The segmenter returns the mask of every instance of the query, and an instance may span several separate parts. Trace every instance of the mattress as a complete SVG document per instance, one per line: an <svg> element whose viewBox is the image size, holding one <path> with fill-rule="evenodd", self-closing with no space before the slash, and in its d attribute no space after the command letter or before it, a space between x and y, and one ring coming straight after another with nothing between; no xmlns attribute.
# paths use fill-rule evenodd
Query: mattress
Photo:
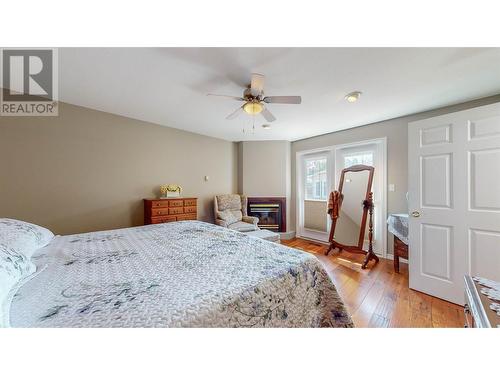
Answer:
<svg viewBox="0 0 500 375"><path fill-rule="evenodd" d="M33 259L37 266L37 273L16 291L10 308L10 324L14 327L352 327L352 322L334 285L317 259L310 254L211 224L195 221L183 221L155 225L55 237L51 243L34 254Z"/></svg>

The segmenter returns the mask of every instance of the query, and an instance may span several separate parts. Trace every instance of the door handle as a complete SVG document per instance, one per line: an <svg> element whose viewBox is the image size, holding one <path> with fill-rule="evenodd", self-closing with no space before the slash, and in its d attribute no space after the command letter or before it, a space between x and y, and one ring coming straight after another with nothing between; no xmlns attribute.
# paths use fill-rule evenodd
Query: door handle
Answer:
<svg viewBox="0 0 500 375"><path fill-rule="evenodd" d="M411 216L416 218L420 217L420 212L418 211L413 211L411 214Z"/></svg>

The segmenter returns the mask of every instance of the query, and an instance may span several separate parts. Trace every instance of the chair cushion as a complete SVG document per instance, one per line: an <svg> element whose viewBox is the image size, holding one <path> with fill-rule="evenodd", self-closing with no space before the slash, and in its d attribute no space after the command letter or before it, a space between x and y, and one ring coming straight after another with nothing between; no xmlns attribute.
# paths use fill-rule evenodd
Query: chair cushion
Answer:
<svg viewBox="0 0 500 375"><path fill-rule="evenodd" d="M217 215L219 219L224 220L228 225L241 221L242 217L242 215L241 211L236 211L226 210L224 211L219 211Z"/></svg>
<svg viewBox="0 0 500 375"><path fill-rule="evenodd" d="M222 195L219 195L216 197L219 211L231 210L232 211L241 211L241 198L239 195L235 194L226 194Z"/></svg>
<svg viewBox="0 0 500 375"><path fill-rule="evenodd" d="M255 225L240 221L237 222L229 225L228 224L228 228L231 229L241 232L246 232L255 231L257 227Z"/></svg>
<svg viewBox="0 0 500 375"><path fill-rule="evenodd" d="M242 221L243 216L241 211L239 210L230 210L231 214L238 220L235 221Z"/></svg>

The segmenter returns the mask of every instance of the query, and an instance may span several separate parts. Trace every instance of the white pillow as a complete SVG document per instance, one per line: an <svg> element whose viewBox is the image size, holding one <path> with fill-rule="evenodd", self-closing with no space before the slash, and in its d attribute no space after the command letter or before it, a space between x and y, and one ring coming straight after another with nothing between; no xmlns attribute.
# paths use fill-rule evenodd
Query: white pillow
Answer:
<svg viewBox="0 0 500 375"><path fill-rule="evenodd" d="M54 238L54 234L49 230L40 226L22 221L6 218L0 218L0 245L4 245L9 248L24 255L29 261L35 251L45 246Z"/></svg>
<svg viewBox="0 0 500 375"><path fill-rule="evenodd" d="M4 244L0 243L0 327L9 327L9 322L10 300L12 296L10 292L17 284L30 275L35 272L35 265L22 253Z"/></svg>

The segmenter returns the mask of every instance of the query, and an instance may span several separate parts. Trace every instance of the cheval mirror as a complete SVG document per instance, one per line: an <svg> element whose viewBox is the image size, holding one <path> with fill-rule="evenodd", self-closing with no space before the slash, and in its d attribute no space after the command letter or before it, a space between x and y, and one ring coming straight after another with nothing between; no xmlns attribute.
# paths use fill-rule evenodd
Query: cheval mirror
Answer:
<svg viewBox="0 0 500 375"><path fill-rule="evenodd" d="M332 220L331 228L329 238L330 245L326 253L327 256L331 250L337 248L340 252L344 250L353 253L366 254L362 267L364 270L371 259L378 263L379 259L373 251L373 208L374 210L372 187L374 171L374 167L365 165L355 165L342 170L338 188L338 190L330 194L328 214L329 213ZM366 225L368 220L368 232ZM367 242L367 246L363 245Z"/></svg>

